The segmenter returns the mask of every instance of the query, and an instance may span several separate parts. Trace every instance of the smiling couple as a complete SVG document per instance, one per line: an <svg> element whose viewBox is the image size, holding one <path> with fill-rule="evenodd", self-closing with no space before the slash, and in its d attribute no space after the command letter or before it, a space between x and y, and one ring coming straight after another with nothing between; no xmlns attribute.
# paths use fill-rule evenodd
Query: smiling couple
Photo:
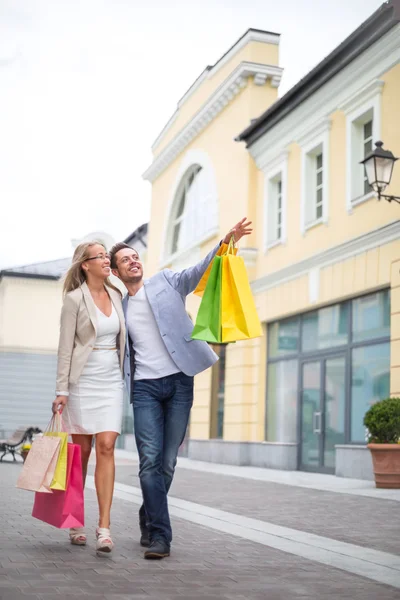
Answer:
<svg viewBox="0 0 400 600"><path fill-rule="evenodd" d="M139 512L140 542L146 549L144 556L148 559L159 559L169 556L172 537L167 498L174 474L179 447L184 438L193 401L194 376L214 364L219 359L206 342L191 339L193 324L185 309L186 296L195 289L222 242L229 243L232 236L236 242L252 232L251 223L244 218L232 228L221 242L198 264L176 273L166 268L149 279L143 279L143 267L137 252L125 243L118 243L107 253L105 248L97 242L79 244L75 251L71 266L65 277L58 354L56 397L53 403L53 412L64 411L73 442L81 446L84 484L93 438L95 438L96 457L95 480L99 509L99 520L96 532L96 550L99 555L109 555L114 545L110 530L110 516L115 476L114 447L121 430L123 407L123 378L133 407L135 436L139 459L139 473L143 502ZM69 535L72 545L86 545L87 537L83 528L70 529ZM126 285L127 293L123 300L120 292L109 280L110 271Z"/></svg>

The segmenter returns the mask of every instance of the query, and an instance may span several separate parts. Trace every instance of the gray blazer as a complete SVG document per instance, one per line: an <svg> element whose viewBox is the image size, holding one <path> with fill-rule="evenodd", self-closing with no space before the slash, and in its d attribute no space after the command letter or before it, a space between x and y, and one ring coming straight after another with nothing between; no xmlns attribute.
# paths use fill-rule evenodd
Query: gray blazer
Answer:
<svg viewBox="0 0 400 600"><path fill-rule="evenodd" d="M219 248L219 243L207 256L196 265L179 272L174 272L168 268L163 270L144 282L147 297L165 345L171 357L179 369L187 375L193 376L213 365L219 358L206 342L192 339L193 323L187 313L185 307L186 296L195 290L202 276ZM132 343L127 331L124 364L124 376L129 397L132 403L132 396L135 364ZM123 300L123 309L126 318L129 297L127 294Z"/></svg>

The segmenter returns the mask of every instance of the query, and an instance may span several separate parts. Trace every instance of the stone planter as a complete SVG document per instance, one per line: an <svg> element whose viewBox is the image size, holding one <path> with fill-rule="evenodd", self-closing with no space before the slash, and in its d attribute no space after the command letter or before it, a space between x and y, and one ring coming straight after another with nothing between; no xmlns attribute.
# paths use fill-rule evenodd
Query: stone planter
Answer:
<svg viewBox="0 0 400 600"><path fill-rule="evenodd" d="M400 444L383 444L371 443L367 445L371 452L376 486L376 487L381 488L400 489Z"/></svg>
<svg viewBox="0 0 400 600"><path fill-rule="evenodd" d="M21 453L21 455L23 459L24 463L29 452L29 449L26 450L22 450Z"/></svg>

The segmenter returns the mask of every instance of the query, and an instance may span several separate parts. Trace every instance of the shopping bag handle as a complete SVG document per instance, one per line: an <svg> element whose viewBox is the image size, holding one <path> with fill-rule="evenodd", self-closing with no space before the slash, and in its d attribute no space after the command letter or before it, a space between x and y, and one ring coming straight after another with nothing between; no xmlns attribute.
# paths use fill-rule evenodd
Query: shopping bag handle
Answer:
<svg viewBox="0 0 400 600"><path fill-rule="evenodd" d="M227 255L232 254L230 255L234 255L235 243L234 236L232 235L230 239L226 253Z"/></svg>
<svg viewBox="0 0 400 600"><path fill-rule="evenodd" d="M61 414L58 410L52 417L50 421L45 430L45 434L47 432L54 432L59 433L63 431L65 431L64 422Z"/></svg>

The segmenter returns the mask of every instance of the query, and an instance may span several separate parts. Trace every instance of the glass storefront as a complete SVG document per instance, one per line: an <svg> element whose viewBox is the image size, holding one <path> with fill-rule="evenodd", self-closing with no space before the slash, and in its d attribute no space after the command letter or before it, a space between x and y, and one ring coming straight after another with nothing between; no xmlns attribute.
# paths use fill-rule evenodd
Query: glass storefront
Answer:
<svg viewBox="0 0 400 600"><path fill-rule="evenodd" d="M365 413L372 404L389 395L390 365L390 292L386 290L311 312L270 325L268 331L268 351L266 429L266 440L283 443L299 442L299 465L301 469L333 472L335 465L335 445L340 444L364 444L366 436L363 420Z"/></svg>
<svg viewBox="0 0 400 600"><path fill-rule="evenodd" d="M267 438L269 441L296 442L297 434L297 396L298 364L298 360L289 360L285 361L281 361L271 364L268 371L267 390L268 403L267 404Z"/></svg>
<svg viewBox="0 0 400 600"><path fill-rule="evenodd" d="M225 382L226 360L226 345L221 344L212 346L213 350L218 354L219 360L212 366L212 386L211 393L210 416L210 439L223 439L224 410L225 398Z"/></svg>
<svg viewBox="0 0 400 600"><path fill-rule="evenodd" d="M365 441L365 429L363 425L363 418L367 410L377 401L390 395L390 373L389 369L390 361L390 347L388 341L387 343L375 344L357 348L352 351L351 405L351 432L350 441L353 442Z"/></svg>

